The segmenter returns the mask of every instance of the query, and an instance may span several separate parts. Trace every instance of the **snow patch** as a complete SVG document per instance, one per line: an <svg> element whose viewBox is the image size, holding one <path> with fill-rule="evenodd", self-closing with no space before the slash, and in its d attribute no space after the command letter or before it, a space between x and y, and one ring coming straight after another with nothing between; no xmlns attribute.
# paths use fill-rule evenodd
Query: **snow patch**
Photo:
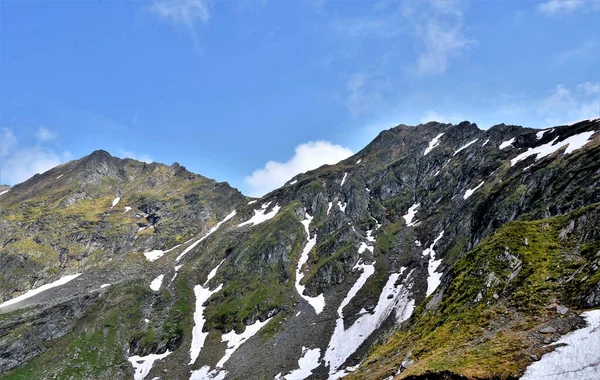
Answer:
<svg viewBox="0 0 600 380"><path fill-rule="evenodd" d="M491 140L487 139L486 139L484 143L483 142L482 147L486 145L487 145L487 143Z"/></svg>
<svg viewBox="0 0 600 380"><path fill-rule="evenodd" d="M531 156L536 156L535 161L552 154L564 147L567 146L564 152L565 155L569 154L581 148L591 141L590 139L592 135L596 133L596 131L588 131L571 136L563 141L557 142L558 137L552 141L534 148L529 148L529 150L520 154L511 160L511 166L513 166L519 162Z"/></svg>
<svg viewBox="0 0 600 380"><path fill-rule="evenodd" d="M115 207L120 201L121 198L120 197L116 197L112 202L112 204L111 208Z"/></svg>
<svg viewBox="0 0 600 380"><path fill-rule="evenodd" d="M299 181L295 180L292 180L294 181L289 182L289 185L293 185L297 183Z"/></svg>
<svg viewBox="0 0 600 380"><path fill-rule="evenodd" d="M329 202L328 204L327 213L325 214L329 215L331 209L333 204L331 203L333 202Z"/></svg>
<svg viewBox="0 0 600 380"><path fill-rule="evenodd" d="M251 205L257 202L257 200L255 200L248 202L247 205Z"/></svg>
<svg viewBox="0 0 600 380"><path fill-rule="evenodd" d="M426 296L431 295L437 288L440 285L442 273L435 272L441 263L443 260L436 260L435 257L436 253L434 250L434 248L437 243L444 235L444 231L442 231L434 241L428 248L423 251L423 256L430 256L428 267L427 289Z"/></svg>
<svg viewBox="0 0 600 380"><path fill-rule="evenodd" d="M109 283L104 284L100 285L100 289L101 289L111 286L111 284Z"/></svg>
<svg viewBox="0 0 600 380"><path fill-rule="evenodd" d="M485 181L482 181L481 183L474 188L472 189L467 189L464 194L463 197L464 200L468 199L471 195L483 185Z"/></svg>
<svg viewBox="0 0 600 380"><path fill-rule="evenodd" d="M556 380L600 379L600 369L598 352L600 352L600 309L598 310L588 311L581 314L586 319L587 325L585 328L579 329L567 334L551 345L565 344L565 346L558 347L552 352L545 355L538 361L530 365L521 379L524 380L545 379Z"/></svg>
<svg viewBox="0 0 600 380"><path fill-rule="evenodd" d="M338 200L337 204L339 209L344 213L345 213L345 208L346 210L347 203L345 203L342 205L341 201Z"/></svg>
<svg viewBox="0 0 600 380"><path fill-rule="evenodd" d="M358 159L360 160L357 160L356 164L360 164L362 161L362 159Z"/></svg>
<svg viewBox="0 0 600 380"><path fill-rule="evenodd" d="M215 369L216 370L211 370L210 367L205 365L198 370L192 371L191 374L190 380L224 380L228 372L227 371Z"/></svg>
<svg viewBox="0 0 600 380"><path fill-rule="evenodd" d="M340 186L343 186L347 178L348 173L346 172L345 172L342 180Z"/></svg>
<svg viewBox="0 0 600 380"><path fill-rule="evenodd" d="M303 346L302 349L302 353L300 358L298 361L298 366L299 368L293 371L286 375L281 376L281 373L276 376L274 380L303 380L311 376L313 370L317 368L320 364L320 359L319 361L321 351L320 348L309 349Z"/></svg>
<svg viewBox="0 0 600 380"><path fill-rule="evenodd" d="M201 242L207 238L213 233L218 230L221 225L226 222L232 218L236 215L236 211L234 209L231 213L226 216L223 220L219 222L205 235L193 243L187 248L179 255L178 256L175 261L177 262L181 260L186 254L194 248Z"/></svg>
<svg viewBox="0 0 600 380"><path fill-rule="evenodd" d="M154 291L158 291L160 288L161 287L164 276L164 274L161 274L153 280L150 284L150 288Z"/></svg>
<svg viewBox="0 0 600 380"><path fill-rule="evenodd" d="M194 320L195 324L192 331L192 341L190 351L190 360L189 365L194 364L200 353L200 352L204 345L205 340L209 333L203 331L204 324L206 323L206 319L203 314L205 309L204 303L214 294L221 290L224 284L219 284L215 289L211 290L207 287L201 285L197 285L194 287L194 291L196 299L196 305L194 315Z"/></svg>
<svg viewBox="0 0 600 380"><path fill-rule="evenodd" d="M124 212L122 213L125 213L131 210L132 208L130 206L126 206Z"/></svg>
<svg viewBox="0 0 600 380"><path fill-rule="evenodd" d="M0 308L8 306L22 301L52 288L64 285L65 284L80 276L82 274L76 274L72 275L62 276L60 279L48 284L43 285L37 288L31 290L17 297L0 304Z"/></svg>
<svg viewBox="0 0 600 380"><path fill-rule="evenodd" d="M64 174L60 174L62 175L57 176L56 179L60 179Z"/></svg>
<svg viewBox="0 0 600 380"><path fill-rule="evenodd" d="M2 195L10 191L10 189L6 189L8 190L4 190L0 192L0 195Z"/></svg>
<svg viewBox="0 0 600 380"><path fill-rule="evenodd" d="M410 274L402 284L398 286L394 286L400 275L407 269L403 267L400 272L391 274L387 282L382 290L377 304L372 313L367 312L362 314L348 329L344 329L344 319L340 316L336 321L336 327L327 348L324 359L330 368L330 378L339 378L338 370L343 364L387 318L393 310L397 310L402 313L401 317L402 321L412 314L414 307L414 302L408 298L410 290L405 284L409 278ZM348 301L344 300L338 309L338 315L342 314L342 307L359 291L353 286L347 297Z"/></svg>
<svg viewBox="0 0 600 380"><path fill-rule="evenodd" d="M473 140L464 145L454 152L453 156L457 155L458 153L467 148L473 144L478 141L478 138L477 138Z"/></svg>
<svg viewBox="0 0 600 380"><path fill-rule="evenodd" d="M444 134L445 133L441 133L438 135L430 141L428 146L423 154L424 156L431 152L433 149L439 145L440 139Z"/></svg>
<svg viewBox="0 0 600 380"><path fill-rule="evenodd" d="M134 376L134 380L142 380L147 376L151 369L155 361L163 359L172 353L168 350L161 354L152 354L142 357L136 355L128 358L128 360L133 366L135 371Z"/></svg>
<svg viewBox="0 0 600 380"><path fill-rule="evenodd" d="M325 300L323 294L315 297L304 295L305 285L301 285L300 283L304 276L302 268L307 261L310 252L316 243L317 237L316 232L312 239L310 236L309 226L313 218L307 212L305 215L305 219L301 222L307 234L308 239L299 259L296 271L295 287L300 296L308 302L314 309L316 314L320 314L323 310L325 306Z"/></svg>
<svg viewBox="0 0 600 380"><path fill-rule="evenodd" d="M238 225L238 227L242 227L248 225L257 225L262 223L268 220L273 218L277 214L281 207L276 204L268 214L266 211L269 206L271 202L263 204L259 210L254 210L254 216L249 220Z"/></svg>
<svg viewBox="0 0 600 380"><path fill-rule="evenodd" d="M258 320L252 325L247 325L243 333L238 334L233 330L227 334L223 334L221 341L223 342L227 342L227 346L225 354L219 361L216 366L218 368L222 368L224 365L230 358L237 349L245 342L253 336L273 318L269 318L262 322Z"/></svg>
<svg viewBox="0 0 600 380"><path fill-rule="evenodd" d="M413 224L413 220L416 214L417 209L420 207L420 203L415 203L408 209L407 214L403 215L403 217L405 220L407 226L415 226L418 224L418 220L414 223Z"/></svg>
<svg viewBox="0 0 600 380"><path fill-rule="evenodd" d="M536 137L538 141L539 140L543 138L544 134L553 130L554 129L545 129L547 130L543 130L536 133Z"/></svg>
<svg viewBox="0 0 600 380"><path fill-rule="evenodd" d="M514 137L509 140L505 141L504 141L499 145L499 149L504 149L513 146L514 141L515 143L515 139Z"/></svg>
<svg viewBox="0 0 600 380"><path fill-rule="evenodd" d="M152 250L154 251L144 252L143 254L146 258L147 260L151 262L155 261L164 255L165 252L162 250Z"/></svg>

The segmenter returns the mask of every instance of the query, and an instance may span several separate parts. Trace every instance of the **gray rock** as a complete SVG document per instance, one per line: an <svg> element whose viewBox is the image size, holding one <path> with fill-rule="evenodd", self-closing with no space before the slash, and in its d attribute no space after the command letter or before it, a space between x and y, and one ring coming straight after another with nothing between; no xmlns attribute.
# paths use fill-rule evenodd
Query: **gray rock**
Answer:
<svg viewBox="0 0 600 380"><path fill-rule="evenodd" d="M550 326L543 328L539 330L540 333L547 334L553 334L557 332L556 328L552 327L553 326Z"/></svg>
<svg viewBox="0 0 600 380"><path fill-rule="evenodd" d="M558 305L556 308L556 312L561 315L565 315L568 311L569 310L566 306L562 305Z"/></svg>

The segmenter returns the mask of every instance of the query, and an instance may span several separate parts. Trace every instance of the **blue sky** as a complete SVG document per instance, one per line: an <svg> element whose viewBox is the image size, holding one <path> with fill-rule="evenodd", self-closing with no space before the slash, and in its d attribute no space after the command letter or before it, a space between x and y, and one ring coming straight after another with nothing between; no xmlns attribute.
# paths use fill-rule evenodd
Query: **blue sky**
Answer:
<svg viewBox="0 0 600 380"><path fill-rule="evenodd" d="M102 148L114 155L170 164L176 161L193 171L229 183L247 194L259 195L283 183L297 173L323 163L333 162L361 149L380 131L400 123L415 124L431 120L454 122L469 120L484 128L503 122L540 128L600 114L600 28L594 27L600 15L600 0L498 1L269 1L151 0L147 1L0 1L0 122L1 162L0 182L14 184L55 165Z"/></svg>

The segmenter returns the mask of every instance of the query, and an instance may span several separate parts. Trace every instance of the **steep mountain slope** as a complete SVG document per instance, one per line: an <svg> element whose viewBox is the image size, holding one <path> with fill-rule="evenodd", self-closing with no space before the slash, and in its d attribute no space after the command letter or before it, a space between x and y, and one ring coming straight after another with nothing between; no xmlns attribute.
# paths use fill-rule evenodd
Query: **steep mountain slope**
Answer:
<svg viewBox="0 0 600 380"><path fill-rule="evenodd" d="M73 204L91 202L77 214L72 226L85 225L86 217L111 226L80 231L90 246L106 240L97 259L89 251L78 260L68 260L62 273L84 273L64 285L53 288L23 302L0 308L0 369L7 378L255 378L336 378L346 375L357 378L445 376L476 378L517 378L563 334L586 324L576 311L600 307L600 248L598 222L600 207L600 120L589 120L541 131L502 124L483 131L467 121L456 125L433 123L411 127L402 125L381 133L370 145L349 159L298 176L261 199L250 202L234 190L193 174L177 175L183 169L156 165L147 178L145 164L118 160L128 175L100 192L93 192L105 182L89 179L74 188L46 184L67 171L64 167L86 161L66 164L14 188L1 196L3 256L23 230L39 239L49 231L39 225L39 220L60 221ZM28 268L28 278L54 279L53 267L42 258ZM120 205L138 208L141 216L124 219L122 210L112 211ZM151 262L139 253L158 248L168 250ZM78 240L61 233L51 238L59 245ZM14 269L2 264L3 285ZM139 229L138 222L156 226L151 233ZM116 170L101 178L121 178ZM87 198L68 202L82 192ZM117 195L122 198L111 210L110 206ZM148 203L148 191L158 198Z"/></svg>

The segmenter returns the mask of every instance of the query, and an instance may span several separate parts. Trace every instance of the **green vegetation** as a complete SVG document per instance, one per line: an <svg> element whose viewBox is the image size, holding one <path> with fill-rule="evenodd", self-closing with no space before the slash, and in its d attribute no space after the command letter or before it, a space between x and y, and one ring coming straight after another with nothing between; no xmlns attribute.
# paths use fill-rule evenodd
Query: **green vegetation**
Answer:
<svg viewBox="0 0 600 380"><path fill-rule="evenodd" d="M428 306L429 298L417 308L412 317L397 333L371 351L363 369L371 376L387 376L396 372L407 353L411 352L415 364L403 372L400 378L412 375L446 372L464 375L470 378L480 377L505 379L518 376L531 360L529 353L540 354L541 346L532 332L556 315L547 306L557 302L577 308L578 295L597 284L600 277L597 271L589 277L586 263L600 248L598 242L579 245L575 237L565 232L568 225L591 212L598 212L600 205L593 205L563 216L537 221L508 223L455 263L451 269L452 283L444 290L444 296L437 306ZM359 372L353 376L359 378L363 372ZM595 228L584 225L580 228Z"/></svg>

